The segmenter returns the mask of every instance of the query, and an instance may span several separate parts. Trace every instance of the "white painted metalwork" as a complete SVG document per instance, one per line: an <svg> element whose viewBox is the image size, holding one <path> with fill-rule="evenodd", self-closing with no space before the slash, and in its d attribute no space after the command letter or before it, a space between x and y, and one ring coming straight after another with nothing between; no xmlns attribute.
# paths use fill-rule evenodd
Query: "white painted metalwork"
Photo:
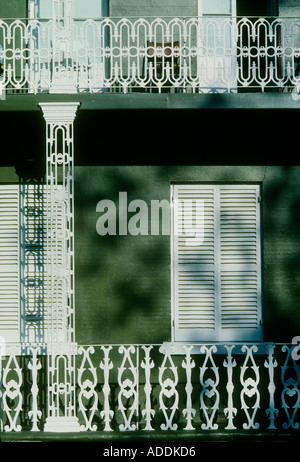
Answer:
<svg viewBox="0 0 300 462"><path fill-rule="evenodd" d="M151 402L151 395L152 389L150 377L151 375L151 370L155 366L153 361L150 357L150 352L153 347L151 346L142 346L143 351L144 349L145 355L144 360L141 361L141 366L145 371L145 384L144 388L145 396L145 409L142 410L142 415L145 419L146 423L144 430L150 431L154 430L151 424L151 420L155 415L155 411L152 407Z"/></svg>
<svg viewBox="0 0 300 462"><path fill-rule="evenodd" d="M60 427L62 432L69 426L75 431L79 430L75 409L75 365L74 310L74 197L73 170L73 124L79 103L42 103L41 107L46 121L46 159L47 163L46 174L47 193L46 197L47 209L47 270L48 277L47 292L48 335L47 339L48 347L48 410L47 431L56 431Z"/></svg>
<svg viewBox="0 0 300 462"><path fill-rule="evenodd" d="M288 420L283 423L283 428L286 429L290 428L295 429L299 429L300 425L299 422L295 422L295 419L300 407L300 392L299 388L300 384L300 370L299 366L295 361L291 355L292 351L287 345L284 345L281 350L287 353L285 361L282 367L282 371L281 375L282 383L284 387L281 394L282 404L282 408L285 410L286 416ZM292 398L293 404L292 406L290 398Z"/></svg>
<svg viewBox="0 0 300 462"><path fill-rule="evenodd" d="M205 431L216 432L277 432L289 434L298 430L300 421L300 381L299 364L292 359L293 345L267 344L237 345L184 345L183 355L174 354L172 345L115 345L81 346L73 352L64 350L53 352L50 367L57 367L52 373L60 378L47 374L45 356L41 355L42 348L31 346L25 350L28 355L20 355L20 349L10 345L0 359L1 397L1 423L3 431L50 431L44 383L52 389L52 399L50 406L54 416L52 423L57 433L74 431L74 417L78 418L81 432L113 432L142 430L146 432L166 430L196 433ZM56 413L57 402L63 408L67 407L69 412L62 421ZM75 360L74 365L68 360L72 356Z"/></svg>
<svg viewBox="0 0 300 462"><path fill-rule="evenodd" d="M32 376L32 385L31 389L32 403L32 409L28 412L28 416L32 421L32 426L31 431L39 431L38 423L41 419L42 415L42 411L38 409L38 396L39 392L38 381L38 371L42 369L42 363L37 359L37 355L41 353L41 347L36 347L28 346L26 351L30 351L32 355L31 361L28 364L28 368L31 372Z"/></svg>
<svg viewBox="0 0 300 462"><path fill-rule="evenodd" d="M21 431L22 428L19 422L19 416L23 406L23 397L21 392L22 378L22 370L16 355L17 348L11 347L6 364L2 371L2 394L1 398L3 407L2 412L7 416L7 423L2 426L5 432L13 431Z"/></svg>
<svg viewBox="0 0 300 462"><path fill-rule="evenodd" d="M178 430L178 424L173 422L174 417L179 405L179 394L177 389L178 381L178 373L172 357L172 346L168 345L162 345L159 350L162 355L163 353L163 360L162 364L159 368L159 382L161 386L159 397L160 410L162 411L165 422L160 425L161 430ZM169 406L170 398L174 401Z"/></svg>
<svg viewBox="0 0 300 462"><path fill-rule="evenodd" d="M192 424L193 417L196 415L196 409L192 408L192 394L193 388L191 378L192 370L195 366L195 362L191 358L191 351L193 348L192 344L191 346L184 346L186 353L186 359L182 361L182 366L186 371L186 385L185 389L187 397L186 406L183 410L183 414L187 421L187 426L186 424L185 430L193 430L195 429Z"/></svg>
<svg viewBox="0 0 300 462"><path fill-rule="evenodd" d="M111 369L113 369L113 364L109 357L109 353L112 349L112 346L105 347L101 347L104 354L104 360L100 362L100 367L104 372L104 383L103 387L104 403L103 409L100 414L105 423L104 431L112 431L110 424L111 419L114 417L115 411L110 408L110 404L109 399L111 390L109 383L109 374Z"/></svg>
<svg viewBox="0 0 300 462"><path fill-rule="evenodd" d="M52 60L51 65L52 78L50 90L50 93L76 93L76 75L74 71L74 53L73 51L75 44L72 33L74 16L73 9L73 0L53 0L52 13L53 26L52 43Z"/></svg>
<svg viewBox="0 0 300 462"><path fill-rule="evenodd" d="M201 425L202 430L207 430L211 429L214 430L218 429L218 424L214 422L215 416L219 408L219 404L220 396L219 392L217 388L219 381L218 367L216 367L212 354L217 352L217 346L215 345L208 347L204 345L200 349L201 353L205 355L205 359L203 364L200 369L200 383L202 387L200 398L200 405L206 420L206 422ZM205 379L205 375L207 371L213 371L213 377L209 377ZM206 398L214 398L214 401L213 405L207 403ZM212 366L206 366L210 362Z"/></svg>
<svg viewBox="0 0 300 462"><path fill-rule="evenodd" d="M82 414L84 418L84 424L79 427L83 430L87 430L96 431L96 424L91 424L98 406L98 398L97 393L95 389L97 385L97 369L93 364L90 355L94 353L95 349L91 346L87 349L80 347L78 350L78 354L84 356L82 362L78 371L78 384L80 388L80 392L78 396L79 409ZM86 399L89 404L88 413L84 403Z"/></svg>
<svg viewBox="0 0 300 462"><path fill-rule="evenodd" d="M122 345L119 349L119 353L123 355L121 366L118 369L118 383L119 387L118 400L118 410L121 411L122 421L119 426L120 431L133 430L138 429L138 425L132 422L137 414L138 412L138 374L139 368L133 362L132 355L136 355L136 361L138 361L138 351L134 346L126 347Z"/></svg>
<svg viewBox="0 0 300 462"><path fill-rule="evenodd" d="M123 92L144 90L161 92L165 90L196 92L234 92L238 89L256 89L260 91L275 87L284 90L286 86L299 90L298 63L300 55L300 18L239 18L229 15L220 16L208 15L185 18L180 17L140 18L114 18L110 17L82 19L73 16L71 7L61 11L62 2L55 0L53 14L50 19L34 18L26 20L0 20L0 43L2 47L0 58L3 62L3 73L0 77L0 89L13 92L26 91L36 93L46 91L62 93L100 92L104 89Z"/></svg>
<svg viewBox="0 0 300 462"><path fill-rule="evenodd" d="M268 429L276 429L275 422L275 417L279 415L279 410L275 408L275 396L276 386L274 382L274 368L278 367L278 362L274 358L274 345L267 345L268 357L263 365L268 368L269 372L269 384L268 389L270 397L270 405L268 409L266 409L266 413L269 417L270 423Z"/></svg>
<svg viewBox="0 0 300 462"><path fill-rule="evenodd" d="M246 357L244 362L241 368L240 376L240 380L243 387L241 394L241 406L244 411L248 421L249 422L243 423L243 429L259 429L260 425L258 422L255 422L255 418L257 411L260 406L260 394L258 389L259 379L259 367L256 363L254 359L254 354L258 350L256 345L247 346L243 344L242 351L246 353ZM255 397L255 401L249 404L246 397L251 398ZM248 373L250 368L254 373L252 376ZM252 408L252 413L248 410ZM247 365L250 363L252 365ZM246 378L246 374L248 377Z"/></svg>
<svg viewBox="0 0 300 462"><path fill-rule="evenodd" d="M228 424L224 429L231 430L237 429L236 428L233 423L234 416L237 414L237 408L233 406L233 394L234 390L233 375L233 368L237 366L236 360L232 356L232 352L234 348L234 345L228 346L227 344L225 347L227 351L227 357L228 358L224 359L223 365L227 370L227 379L228 379L226 387L227 392L228 396L228 403L227 408L224 409L224 413L228 419Z"/></svg>
<svg viewBox="0 0 300 462"><path fill-rule="evenodd" d="M73 133L73 123L79 103L41 103L41 107L46 121L46 143L47 151L46 155L47 163L46 177L47 189L47 246L48 280L48 295L47 299L50 307L48 323L51 334L47 341L54 343L71 343L75 341L74 334L74 214Z"/></svg>

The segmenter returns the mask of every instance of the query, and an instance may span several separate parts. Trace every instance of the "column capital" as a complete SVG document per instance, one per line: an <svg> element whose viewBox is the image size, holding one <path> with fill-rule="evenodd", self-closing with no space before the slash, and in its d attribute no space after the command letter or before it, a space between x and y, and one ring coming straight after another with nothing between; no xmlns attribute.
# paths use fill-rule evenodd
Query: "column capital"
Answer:
<svg viewBox="0 0 300 462"><path fill-rule="evenodd" d="M72 123L75 118L77 110L81 103L79 102L71 102L67 103L38 103L41 108L45 119L47 123Z"/></svg>

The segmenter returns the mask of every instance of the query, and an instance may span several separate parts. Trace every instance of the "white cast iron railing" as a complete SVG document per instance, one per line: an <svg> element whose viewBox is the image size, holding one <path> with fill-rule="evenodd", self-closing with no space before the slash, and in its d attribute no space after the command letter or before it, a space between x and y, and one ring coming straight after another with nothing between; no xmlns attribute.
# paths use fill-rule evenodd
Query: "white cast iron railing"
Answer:
<svg viewBox="0 0 300 462"><path fill-rule="evenodd" d="M241 18L204 16L184 18L108 18L73 20L64 21L33 19L0 20L0 61L1 65L0 92L41 92L64 93L115 91L162 91L166 90L200 92L234 92L238 89L263 91L272 88L284 89L286 85L299 91L300 29L300 18Z"/></svg>
<svg viewBox="0 0 300 462"><path fill-rule="evenodd" d="M47 365L47 356L40 353L45 350L40 346L23 346L23 356L17 347L7 347L0 360L1 406L1 430L5 432L43 431L46 418L53 413L63 418L75 413L79 422L78 429L85 432L164 431L202 432L209 431L239 432L254 431L270 433L277 432L289 434L299 430L300 418L300 377L299 362L293 358L294 345L288 345L267 343L246 345L180 345L180 353L172 344L152 345L119 345L78 346L75 355L74 370L70 371L70 362L68 358L74 352L62 346L52 351L53 358L50 371ZM52 399L50 405L47 399L50 374Z"/></svg>

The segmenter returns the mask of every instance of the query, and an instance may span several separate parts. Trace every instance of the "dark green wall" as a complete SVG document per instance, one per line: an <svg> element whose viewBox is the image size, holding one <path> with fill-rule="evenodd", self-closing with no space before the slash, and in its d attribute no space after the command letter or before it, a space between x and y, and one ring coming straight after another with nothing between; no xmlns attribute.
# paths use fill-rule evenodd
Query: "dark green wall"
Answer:
<svg viewBox="0 0 300 462"><path fill-rule="evenodd" d="M197 15L197 0L164 0L163 2L159 0L109 0L109 12L110 16L185 16L193 16ZM27 0L1 0L0 5L0 18L23 18L27 17ZM279 0L279 10L281 16L299 15L299 7L298 0ZM247 9L247 1L238 1L238 7ZM257 0L258 8L262 2ZM245 9L245 14L252 14L251 10L247 13ZM257 9L255 14L260 14ZM253 4L253 0L248 4Z"/></svg>
<svg viewBox="0 0 300 462"><path fill-rule="evenodd" d="M300 334L300 167L228 166L138 166L94 167L76 167L75 198L76 233L75 237L76 259L76 334L78 343L158 343L171 339L170 293L170 236L99 236L96 231L96 222L100 215L96 210L97 203L103 199L109 199L118 204L119 191L128 191L128 202L134 199L142 199L150 205L151 200L169 199L171 181L227 181L231 182L258 181L263 184L264 331L266 341L276 341L289 342L296 335Z"/></svg>
<svg viewBox="0 0 300 462"><path fill-rule="evenodd" d="M99 236L96 231L96 222L100 214L96 212L96 204L103 199L110 199L117 203L119 192L128 192L128 202L134 199L144 199L148 204L151 199L169 199L169 186L166 174L162 168L126 167L119 168L115 167L77 167L76 173L76 302L79 307L76 317L77 339L80 343L156 342L169 338L170 322L170 300L169 267L170 263L169 236Z"/></svg>
<svg viewBox="0 0 300 462"><path fill-rule="evenodd" d="M150 16L193 16L197 15L197 0L164 0L163 2L159 0L110 0L110 16L133 16L137 17Z"/></svg>
<svg viewBox="0 0 300 462"><path fill-rule="evenodd" d="M197 14L197 0L165 0L162 2L159 0L109 0L109 15L112 16L187 16L193 16ZM27 2L24 0L1 0L0 5L0 18L23 18L27 17Z"/></svg>
<svg viewBox="0 0 300 462"><path fill-rule="evenodd" d="M0 17L3 18L26 18L27 16L27 1L25 0L1 0L0 5Z"/></svg>

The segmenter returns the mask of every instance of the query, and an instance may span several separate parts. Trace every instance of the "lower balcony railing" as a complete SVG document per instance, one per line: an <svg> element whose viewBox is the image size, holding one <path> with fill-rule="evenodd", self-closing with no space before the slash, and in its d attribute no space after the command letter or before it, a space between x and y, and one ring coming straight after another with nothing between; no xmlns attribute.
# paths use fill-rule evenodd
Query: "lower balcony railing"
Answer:
<svg viewBox="0 0 300 462"><path fill-rule="evenodd" d="M77 431L90 432L154 431L213 432L242 432L253 431L270 433L275 432L290 434L299 429L300 417L300 380L299 363L294 355L295 345L264 343L263 344L183 345L176 347L172 344L152 345L120 345L74 346L73 350L60 347L48 355L42 346L27 346L22 355L19 348L8 347L1 357L1 430L5 432L38 431L47 431L47 420L53 418L57 425L52 431L71 431L67 422L77 420Z"/></svg>
<svg viewBox="0 0 300 462"><path fill-rule="evenodd" d="M262 91L273 89L300 91L300 18L236 18L221 16L184 18L125 18L77 19L63 26L53 20L31 19L0 20L0 92L23 92L36 93L41 92L64 93L118 91L122 92L137 91L215 92Z"/></svg>

